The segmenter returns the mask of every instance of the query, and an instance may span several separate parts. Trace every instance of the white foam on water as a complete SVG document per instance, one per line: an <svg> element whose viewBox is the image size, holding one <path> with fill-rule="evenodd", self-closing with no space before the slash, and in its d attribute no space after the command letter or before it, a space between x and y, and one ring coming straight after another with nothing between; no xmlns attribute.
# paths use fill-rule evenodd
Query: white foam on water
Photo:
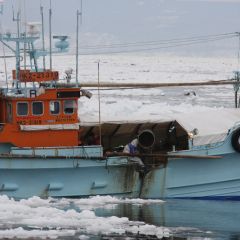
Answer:
<svg viewBox="0 0 240 240"><path fill-rule="evenodd" d="M90 238L86 235L80 235L79 238L81 240L88 240Z"/></svg>
<svg viewBox="0 0 240 240"><path fill-rule="evenodd" d="M135 204L139 205L150 204L161 204L165 202L161 200L149 199L129 199L127 198L123 199L110 196L92 196L94 197L73 200L75 206L78 206L84 209L89 209L89 206L91 209L100 208L108 208L108 205L126 204Z"/></svg>
<svg viewBox="0 0 240 240"><path fill-rule="evenodd" d="M62 200L66 203L68 200L70 205L71 201L75 206L82 210L85 209L91 210L100 208L105 209L111 209L116 208L118 204L126 204L139 205L158 204L162 204L165 202L161 200L149 199L129 199L127 198L123 199L110 196L95 196L88 198L77 199L71 200L73 199L66 200L68 199Z"/></svg>
<svg viewBox="0 0 240 240"><path fill-rule="evenodd" d="M17 227L19 228L14 228L10 229L0 230L0 238L11 239L29 239L27 238L34 239L38 238L43 239L56 239L59 237L65 237L74 236L76 231L72 230L35 230L37 229L31 230L26 230L21 227Z"/></svg>
<svg viewBox="0 0 240 240"><path fill-rule="evenodd" d="M79 204L83 209L83 206L92 206L93 209L97 207L103 207L108 204L118 204L122 203L137 204L148 204L152 203L160 204L164 201L158 200L126 199L118 199L113 197L107 196L102 197L98 196L87 199L78 199L74 200L66 199L42 199L35 197L28 199L16 201L5 196L0 196L0 225L3 229L4 226L12 226L12 229L4 229L0 230L0 237L13 238L29 238L33 237L46 238L55 238L65 236L73 236L76 234L81 234L82 238L87 234L113 234L138 233L147 235L149 234L159 236L169 236L170 232L168 228L146 224L143 222L130 221L127 217L118 217L114 216L108 217L102 217L96 216L94 210L84 209L78 212L77 210L68 208L70 203Z"/></svg>

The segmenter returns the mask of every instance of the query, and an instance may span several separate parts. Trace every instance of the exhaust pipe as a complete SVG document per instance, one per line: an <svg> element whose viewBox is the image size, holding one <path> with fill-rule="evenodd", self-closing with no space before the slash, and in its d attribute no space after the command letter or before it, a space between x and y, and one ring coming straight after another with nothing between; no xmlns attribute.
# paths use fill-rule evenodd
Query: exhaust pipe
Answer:
<svg viewBox="0 0 240 240"><path fill-rule="evenodd" d="M147 130L143 130L138 136L138 143L141 148L146 149L152 148L155 142L155 135L151 130L145 129Z"/></svg>

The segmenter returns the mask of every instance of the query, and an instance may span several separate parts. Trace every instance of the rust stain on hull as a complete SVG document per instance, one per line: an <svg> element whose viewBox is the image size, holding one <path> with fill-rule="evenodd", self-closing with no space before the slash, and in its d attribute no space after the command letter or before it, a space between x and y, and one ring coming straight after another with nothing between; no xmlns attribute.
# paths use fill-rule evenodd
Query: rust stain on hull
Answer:
<svg viewBox="0 0 240 240"><path fill-rule="evenodd" d="M163 198L164 196L165 183L166 175L166 164L158 164L158 166L155 166L148 170L148 172L142 176L142 179L140 195L141 198Z"/></svg>

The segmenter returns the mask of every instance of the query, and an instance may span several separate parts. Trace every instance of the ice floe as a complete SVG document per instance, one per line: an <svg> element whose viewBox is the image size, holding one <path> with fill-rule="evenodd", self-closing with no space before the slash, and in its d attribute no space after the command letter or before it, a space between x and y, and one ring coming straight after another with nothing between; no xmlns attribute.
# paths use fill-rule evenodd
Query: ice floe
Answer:
<svg viewBox="0 0 240 240"><path fill-rule="evenodd" d="M118 216L103 217L97 216L94 211L95 208L103 208L110 204L120 204L124 203L133 204L161 204L164 202L160 200L126 199L120 199L109 196L99 196L83 199L54 199L50 198L46 199L35 197L18 201L4 196L0 196L0 237L9 238L55 238L67 236L74 236L79 235L79 238L82 239L89 234L97 235L102 234L106 235L111 234L124 234L126 233L152 235L161 236L170 236L170 232L169 228L156 226L137 221L131 221L126 217L116 217ZM73 203L76 207L72 207Z"/></svg>

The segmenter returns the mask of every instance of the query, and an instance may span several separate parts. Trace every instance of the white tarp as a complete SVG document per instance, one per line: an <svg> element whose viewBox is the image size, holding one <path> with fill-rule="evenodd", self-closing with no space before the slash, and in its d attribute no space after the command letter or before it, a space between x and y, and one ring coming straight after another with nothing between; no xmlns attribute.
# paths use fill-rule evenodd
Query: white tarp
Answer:
<svg viewBox="0 0 240 240"><path fill-rule="evenodd" d="M240 109L226 109L222 108L224 109L219 109L203 112L183 114L176 116L177 121L186 129L186 131L190 133L194 128L198 128L198 134L194 138L193 145L198 146L200 145L214 143L223 141L226 137L229 130L231 128L235 125L240 124Z"/></svg>

